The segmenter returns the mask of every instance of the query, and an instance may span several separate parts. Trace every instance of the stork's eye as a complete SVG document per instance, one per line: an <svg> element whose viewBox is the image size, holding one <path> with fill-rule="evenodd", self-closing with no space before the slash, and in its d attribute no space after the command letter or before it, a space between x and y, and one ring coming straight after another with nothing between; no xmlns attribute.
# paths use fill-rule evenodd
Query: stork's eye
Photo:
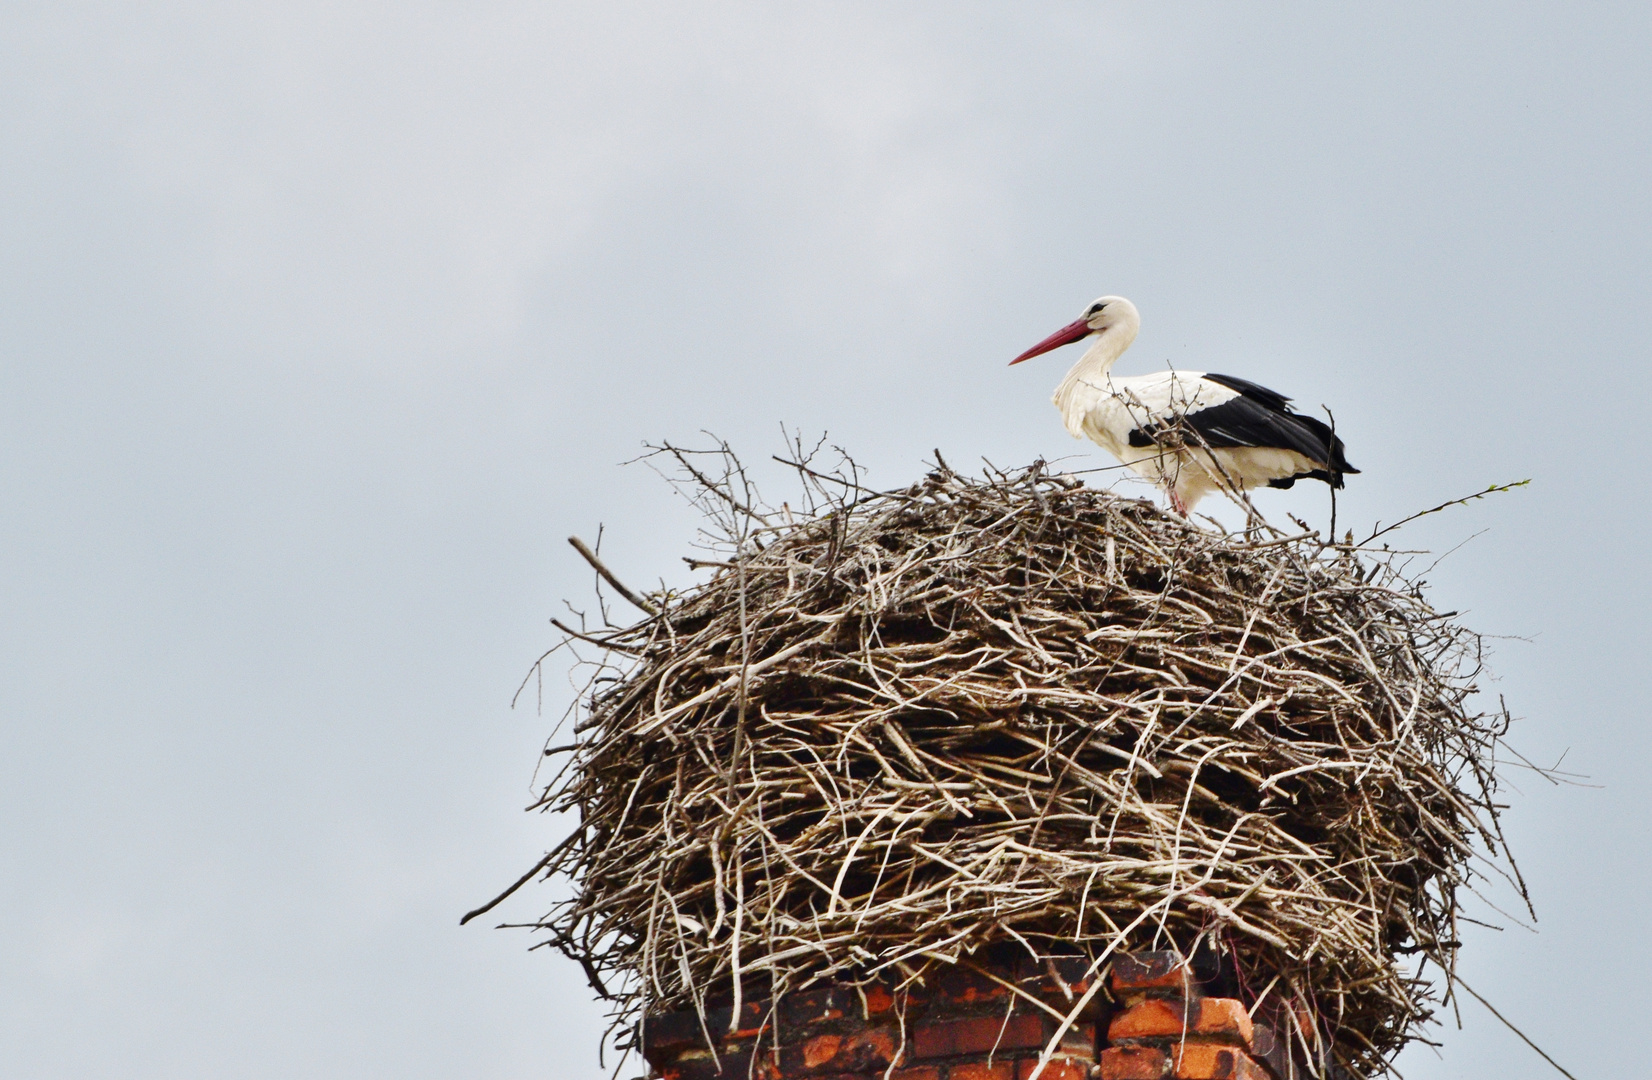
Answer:
<svg viewBox="0 0 1652 1080"><path fill-rule="evenodd" d="M1097 303L1092 305L1087 314L1087 316L1092 317L1100 312L1105 308L1106 304L1101 303Z"/></svg>

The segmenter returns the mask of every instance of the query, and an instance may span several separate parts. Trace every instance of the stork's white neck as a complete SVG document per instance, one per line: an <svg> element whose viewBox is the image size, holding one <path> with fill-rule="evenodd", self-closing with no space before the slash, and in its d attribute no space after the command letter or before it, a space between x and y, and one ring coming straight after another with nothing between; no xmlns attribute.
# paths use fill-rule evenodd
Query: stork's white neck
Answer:
<svg viewBox="0 0 1652 1080"><path fill-rule="evenodd" d="M1091 344L1069 371L1057 389L1053 399L1070 432L1076 436L1080 434L1083 413L1094 403L1096 390L1105 384L1111 367L1133 342L1139 330L1139 320L1126 319L1105 328L1091 338Z"/></svg>

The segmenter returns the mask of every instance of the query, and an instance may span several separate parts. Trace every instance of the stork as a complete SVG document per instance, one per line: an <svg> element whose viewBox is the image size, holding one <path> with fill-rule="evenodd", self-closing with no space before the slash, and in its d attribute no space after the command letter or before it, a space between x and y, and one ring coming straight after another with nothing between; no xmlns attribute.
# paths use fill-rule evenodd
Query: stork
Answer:
<svg viewBox="0 0 1652 1080"><path fill-rule="evenodd" d="M1343 442L1321 420L1291 412L1285 396L1241 378L1210 373L1165 371L1143 376L1114 377L1110 369L1136 338L1140 325L1139 311L1128 299L1106 295L1091 303L1082 316L1009 362L1013 365L1088 337L1092 342L1056 389L1053 399L1072 437L1086 437L1116 456L1124 465L1164 489L1176 511L1186 517L1200 498L1214 490L1248 489L1261 485L1289 489L1298 479L1313 478L1341 489L1344 475L1359 472L1346 461Z"/></svg>

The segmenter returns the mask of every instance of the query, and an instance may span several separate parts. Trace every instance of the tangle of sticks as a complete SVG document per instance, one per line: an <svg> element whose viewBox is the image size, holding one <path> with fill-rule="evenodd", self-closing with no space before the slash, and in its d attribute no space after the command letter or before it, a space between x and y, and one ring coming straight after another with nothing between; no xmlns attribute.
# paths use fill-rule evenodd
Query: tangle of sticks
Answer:
<svg viewBox="0 0 1652 1080"><path fill-rule="evenodd" d="M1037 954L1082 953L1101 963L1116 951L1217 948L1237 967L1251 1004L1316 1017L1302 1059L1379 1072L1430 1016L1458 949L1458 889L1501 873L1525 895L1499 830L1495 767L1508 716L1469 707L1481 658L1480 638L1430 607L1391 552L1281 533L1259 522L1238 536L1196 528L1157 509L1033 468L966 479L941 463L920 484L868 493L852 469L822 472L800 453L794 462L809 494L803 509L762 507L726 447L707 457L663 447L708 515L717 552L691 562L714 571L701 586L637 597L654 611L635 623L570 633L605 650L576 709L576 738L538 807L578 814L575 832L536 869L571 882L572 894L534 924L614 1002L617 1031L647 1013L778 995L822 982L913 981L990 943L1015 942Z"/></svg>

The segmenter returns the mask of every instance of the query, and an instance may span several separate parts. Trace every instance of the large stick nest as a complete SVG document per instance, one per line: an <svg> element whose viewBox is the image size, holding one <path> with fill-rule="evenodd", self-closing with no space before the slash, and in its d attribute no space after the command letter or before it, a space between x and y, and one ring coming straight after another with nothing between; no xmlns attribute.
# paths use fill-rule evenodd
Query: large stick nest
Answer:
<svg viewBox="0 0 1652 1080"><path fill-rule="evenodd" d="M539 806L578 812L578 828L540 867L571 882L573 894L537 923L617 1004L618 1019L834 981L913 979L995 941L1104 960L1120 950L1217 948L1237 969L1246 996L1320 1018L1313 1058L1365 1073L1381 1069L1428 1017L1440 991L1421 974L1426 960L1449 974L1457 948L1458 890L1482 871L1512 870L1499 830L1493 767L1507 715L1470 709L1480 639L1428 605L1389 551L1281 534L1255 520L1244 534L1213 533L1155 508L1034 469L975 481L942 467L908 489L868 495L849 477L800 470L822 501L803 513L759 509L736 462L676 452L720 527L721 551L705 584L640 599L656 613L635 625L571 632L608 650L579 705L578 742Z"/></svg>

